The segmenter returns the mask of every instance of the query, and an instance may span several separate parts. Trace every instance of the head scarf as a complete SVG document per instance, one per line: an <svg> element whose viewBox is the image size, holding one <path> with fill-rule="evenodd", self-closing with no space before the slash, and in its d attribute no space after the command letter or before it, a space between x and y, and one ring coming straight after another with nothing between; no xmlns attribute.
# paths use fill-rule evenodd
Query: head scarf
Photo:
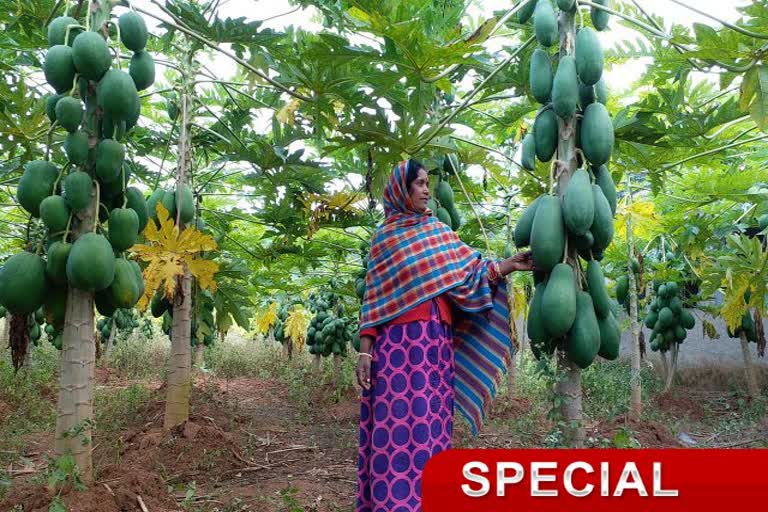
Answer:
<svg viewBox="0 0 768 512"><path fill-rule="evenodd" d="M478 251L463 243L453 231L427 211L422 213L415 209L406 186L407 162L400 162L393 171L383 197L386 220L374 233L371 243L365 292L360 321L361 329L382 325L420 304L444 293L463 312L454 326L456 375L455 379L456 405L476 433L482 424L486 409L495 395L497 383L513 354L509 326L509 312L504 281L492 282L488 277L494 275L493 262L483 259Z"/></svg>

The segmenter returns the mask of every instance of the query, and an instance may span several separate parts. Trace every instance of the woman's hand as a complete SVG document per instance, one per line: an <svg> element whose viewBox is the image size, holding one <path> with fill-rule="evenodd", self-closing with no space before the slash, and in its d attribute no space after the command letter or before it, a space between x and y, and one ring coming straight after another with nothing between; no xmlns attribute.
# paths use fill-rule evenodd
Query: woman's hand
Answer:
<svg viewBox="0 0 768 512"><path fill-rule="evenodd" d="M356 369L357 382L360 387L366 390L369 390L371 386L370 375L371 377L371 357L365 352L361 352L358 356L357 368Z"/></svg>
<svg viewBox="0 0 768 512"><path fill-rule="evenodd" d="M503 277L515 271L529 271L534 270L534 266L531 251L524 251L516 254L500 262L498 266L499 272Z"/></svg>

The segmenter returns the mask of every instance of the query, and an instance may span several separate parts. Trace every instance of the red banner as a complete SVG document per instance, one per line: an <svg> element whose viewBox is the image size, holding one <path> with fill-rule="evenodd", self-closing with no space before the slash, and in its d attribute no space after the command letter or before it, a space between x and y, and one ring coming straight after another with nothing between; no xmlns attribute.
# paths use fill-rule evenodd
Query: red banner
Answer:
<svg viewBox="0 0 768 512"><path fill-rule="evenodd" d="M423 512L493 512L498 511L531 512L598 512L602 511L619 512L694 512L732 510L736 507L759 507L768 489L768 450L651 450L539 450L448 450L430 459L425 468L422 485Z"/></svg>

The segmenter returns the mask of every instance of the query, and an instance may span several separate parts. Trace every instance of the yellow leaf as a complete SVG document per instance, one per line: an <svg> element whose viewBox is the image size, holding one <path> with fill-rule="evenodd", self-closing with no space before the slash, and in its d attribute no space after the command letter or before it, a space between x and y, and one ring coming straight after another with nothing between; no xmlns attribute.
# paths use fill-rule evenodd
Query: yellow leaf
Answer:
<svg viewBox="0 0 768 512"><path fill-rule="evenodd" d="M294 126L295 122L295 113L298 109L300 105L301 100L296 98L292 98L287 104L280 109L276 115L276 117L281 123L286 124L290 126Z"/></svg>
<svg viewBox="0 0 768 512"><path fill-rule="evenodd" d="M285 334L292 340L294 345L298 350L302 349L306 338L307 330L311 321L311 314L302 308L298 308L298 307L289 312L289 313L285 323Z"/></svg>
<svg viewBox="0 0 768 512"><path fill-rule="evenodd" d="M256 322L256 332L263 334L267 333L272 326L274 326L277 320L277 302L272 302L268 307L262 314L257 317Z"/></svg>
<svg viewBox="0 0 768 512"><path fill-rule="evenodd" d="M200 259L193 259L188 262L188 266L192 274L198 281L200 288L212 291L212 292L216 290L217 286L214 278L219 269L219 263L210 260Z"/></svg>
<svg viewBox="0 0 768 512"><path fill-rule="evenodd" d="M656 212L654 203L650 201L636 201L628 205L624 202L617 212L614 226L616 235L622 240L626 240L626 227L627 218L631 219L632 225L633 235L640 239L646 240L652 237L659 232L662 227L659 217Z"/></svg>
<svg viewBox="0 0 768 512"><path fill-rule="evenodd" d="M360 7L352 6L347 12L350 17L359 21L366 22L370 22L370 15L366 12L359 8Z"/></svg>

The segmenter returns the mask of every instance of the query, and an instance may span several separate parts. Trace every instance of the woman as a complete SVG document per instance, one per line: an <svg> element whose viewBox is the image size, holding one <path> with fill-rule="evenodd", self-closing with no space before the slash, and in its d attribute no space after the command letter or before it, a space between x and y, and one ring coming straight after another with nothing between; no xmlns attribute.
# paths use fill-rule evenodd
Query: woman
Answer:
<svg viewBox="0 0 768 512"><path fill-rule="evenodd" d="M385 222L374 234L370 249L366 291L361 314L361 347L357 369L358 384L363 388L360 424L357 512L421 512L421 474L428 458L451 446L454 401L476 432L482 421L486 407L495 394L495 383L511 357L509 314L503 277L511 272L532 269L531 253L521 253L500 262L481 259L479 252L462 243L453 231L431 215L426 205L430 197L428 173L417 161L409 160L395 166L384 194Z"/></svg>

